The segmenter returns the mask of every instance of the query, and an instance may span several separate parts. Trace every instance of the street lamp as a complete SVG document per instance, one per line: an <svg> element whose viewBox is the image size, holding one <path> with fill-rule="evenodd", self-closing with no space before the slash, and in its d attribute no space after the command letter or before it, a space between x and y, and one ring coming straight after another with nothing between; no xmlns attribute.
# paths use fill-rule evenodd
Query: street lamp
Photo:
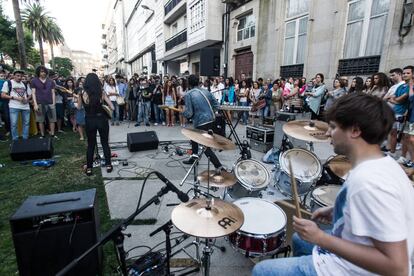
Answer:
<svg viewBox="0 0 414 276"><path fill-rule="evenodd" d="M146 10L150 10L151 11L151 15L145 20L145 23L148 23L154 14L155 12L154 10L150 8L146 5L141 5L142 8Z"/></svg>

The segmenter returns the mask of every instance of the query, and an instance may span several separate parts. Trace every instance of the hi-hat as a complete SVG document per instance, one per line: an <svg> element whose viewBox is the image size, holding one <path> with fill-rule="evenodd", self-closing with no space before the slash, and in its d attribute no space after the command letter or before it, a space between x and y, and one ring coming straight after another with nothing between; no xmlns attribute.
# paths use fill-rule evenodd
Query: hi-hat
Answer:
<svg viewBox="0 0 414 276"><path fill-rule="evenodd" d="M283 126L283 132L287 135L297 139L306 141L311 142L329 142L330 140L326 133L328 129L328 124L324 122L320 121L312 120L295 120L285 123Z"/></svg>
<svg viewBox="0 0 414 276"><path fill-rule="evenodd" d="M224 137L214 133L201 130L182 129L181 131L183 135L190 139L191 140L207 147L208 147L221 150L232 150L236 148L235 144L230 140Z"/></svg>
<svg viewBox="0 0 414 276"><path fill-rule="evenodd" d="M215 170L206 170L201 173L197 177L199 181L203 184L207 184L209 182L209 186L221 188L233 186L237 181L236 177L231 173L223 170L219 173L217 174Z"/></svg>
<svg viewBox="0 0 414 276"><path fill-rule="evenodd" d="M179 205L173 209L171 216L173 224L181 231L192 236L204 238L214 238L226 236L240 229L244 222L244 216L242 210L234 204L215 198L211 199L210 208L207 207L207 199L194 199Z"/></svg>

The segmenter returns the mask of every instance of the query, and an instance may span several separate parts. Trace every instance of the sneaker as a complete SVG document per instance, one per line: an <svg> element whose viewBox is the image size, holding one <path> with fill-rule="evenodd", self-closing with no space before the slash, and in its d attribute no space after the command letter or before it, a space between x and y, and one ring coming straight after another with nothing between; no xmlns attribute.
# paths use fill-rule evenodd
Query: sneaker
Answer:
<svg viewBox="0 0 414 276"><path fill-rule="evenodd" d="M59 133L66 133L62 130L58 130Z"/></svg>
<svg viewBox="0 0 414 276"><path fill-rule="evenodd" d="M113 121L111 124L111 126L114 126L115 125Z"/></svg>
<svg viewBox="0 0 414 276"><path fill-rule="evenodd" d="M402 144L401 143L397 143L396 148L396 150L401 150L402 146Z"/></svg>
<svg viewBox="0 0 414 276"><path fill-rule="evenodd" d="M409 161L409 160L402 156L400 156L397 160L398 163L400 164L404 164Z"/></svg>
<svg viewBox="0 0 414 276"><path fill-rule="evenodd" d="M387 152L390 150L388 149L387 148L385 145L381 147L381 151Z"/></svg>
<svg viewBox="0 0 414 276"><path fill-rule="evenodd" d="M191 165L195 162L195 158L189 158L189 159L182 162L184 164Z"/></svg>
<svg viewBox="0 0 414 276"><path fill-rule="evenodd" d="M389 151L388 151L386 152L385 153L385 154L395 159L397 159L397 154L395 153L393 153Z"/></svg>
<svg viewBox="0 0 414 276"><path fill-rule="evenodd" d="M137 123L133 126L137 127L140 126L140 123Z"/></svg>
<svg viewBox="0 0 414 276"><path fill-rule="evenodd" d="M404 166L410 168L414 167L414 162L413 162L410 160L409 160L403 164Z"/></svg>
<svg viewBox="0 0 414 276"><path fill-rule="evenodd" d="M44 139L46 137L44 136L40 136L39 139Z"/></svg>
<svg viewBox="0 0 414 276"><path fill-rule="evenodd" d="M167 124L164 122L162 122L162 125L165 126Z"/></svg>
<svg viewBox="0 0 414 276"><path fill-rule="evenodd" d="M158 123L154 123L154 126L158 126Z"/></svg>
<svg viewBox="0 0 414 276"><path fill-rule="evenodd" d="M147 123L144 125L149 126L150 126L150 123Z"/></svg>
<svg viewBox="0 0 414 276"><path fill-rule="evenodd" d="M121 124L118 122L116 122L116 126L119 126Z"/></svg>

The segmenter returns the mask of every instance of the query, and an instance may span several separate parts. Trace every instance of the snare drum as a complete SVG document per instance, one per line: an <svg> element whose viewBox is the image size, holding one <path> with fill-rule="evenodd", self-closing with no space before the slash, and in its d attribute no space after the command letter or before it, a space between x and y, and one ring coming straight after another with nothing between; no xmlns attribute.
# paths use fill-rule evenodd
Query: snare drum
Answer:
<svg viewBox="0 0 414 276"><path fill-rule="evenodd" d="M322 207L333 206L335 202L336 197L340 190L342 186L338 185L329 185L325 186L321 186L314 189L311 194L311 198L310 203L311 211L313 212L317 209Z"/></svg>
<svg viewBox="0 0 414 276"><path fill-rule="evenodd" d="M299 148L296 148L285 151L279 158L280 170L274 173L275 181L276 185L282 194L291 197L292 194L291 189L291 183L289 167L289 158L290 158L295 179L296 178L298 195L303 195L307 193L315 182L317 180L321 177L322 169L321 163L315 154L307 150Z"/></svg>
<svg viewBox="0 0 414 276"><path fill-rule="evenodd" d="M251 191L259 191L267 187L269 183L270 179L270 174L263 164L255 160L251 159L247 159L245 160L241 160L236 163L233 168L234 174L239 182L246 190Z"/></svg>
<svg viewBox="0 0 414 276"><path fill-rule="evenodd" d="M244 198L234 202L242 211L244 215L244 222L241 228L237 231L229 236L229 240L233 248L245 255L251 257L257 257L274 254L284 243L286 236L286 228L287 220L286 215L280 207L273 203L262 199L254 198Z"/></svg>

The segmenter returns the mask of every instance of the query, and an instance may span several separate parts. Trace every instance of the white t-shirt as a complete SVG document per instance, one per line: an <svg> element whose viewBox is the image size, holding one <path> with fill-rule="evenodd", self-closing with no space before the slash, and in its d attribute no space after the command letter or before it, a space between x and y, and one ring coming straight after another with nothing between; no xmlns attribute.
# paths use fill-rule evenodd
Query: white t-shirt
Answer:
<svg viewBox="0 0 414 276"><path fill-rule="evenodd" d="M31 90L29 86L27 86L27 90L23 82L19 82L19 83L13 80L10 80L12 88L9 93L9 86L7 81L5 81L2 88L2 92L14 97L22 97L28 99L31 94ZM30 106L28 100L26 104L24 104L20 101L12 99L10 99L9 102L9 108L12 108L26 110L30 110Z"/></svg>
<svg viewBox="0 0 414 276"><path fill-rule="evenodd" d="M405 83L406 82L402 81L400 82L396 84L395 84L389 88L388 92L383 96L385 97L389 97L394 95L400 85L405 84ZM387 102L390 107L393 108L395 104L388 102Z"/></svg>
<svg viewBox="0 0 414 276"><path fill-rule="evenodd" d="M414 190L408 178L400 166L395 160L387 156L379 159L365 161L350 171L349 175L338 194L335 202L332 235L357 243L372 246L371 238L384 242L395 242L407 240L408 254L410 262L409 267L411 276L411 260L413 256L414 244ZM315 245L313 249L313 262L318 275L376 275L349 262Z"/></svg>
<svg viewBox="0 0 414 276"><path fill-rule="evenodd" d="M218 102L220 103L220 102L222 98L222 92L219 87L219 85L216 86L212 85L210 89L211 89L211 92Z"/></svg>
<svg viewBox="0 0 414 276"><path fill-rule="evenodd" d="M111 93L115 93L119 94L118 89L116 85L112 86L106 83L105 82L104 89L105 92L109 97L110 101L116 101L117 97L118 96L109 96L110 92Z"/></svg>

